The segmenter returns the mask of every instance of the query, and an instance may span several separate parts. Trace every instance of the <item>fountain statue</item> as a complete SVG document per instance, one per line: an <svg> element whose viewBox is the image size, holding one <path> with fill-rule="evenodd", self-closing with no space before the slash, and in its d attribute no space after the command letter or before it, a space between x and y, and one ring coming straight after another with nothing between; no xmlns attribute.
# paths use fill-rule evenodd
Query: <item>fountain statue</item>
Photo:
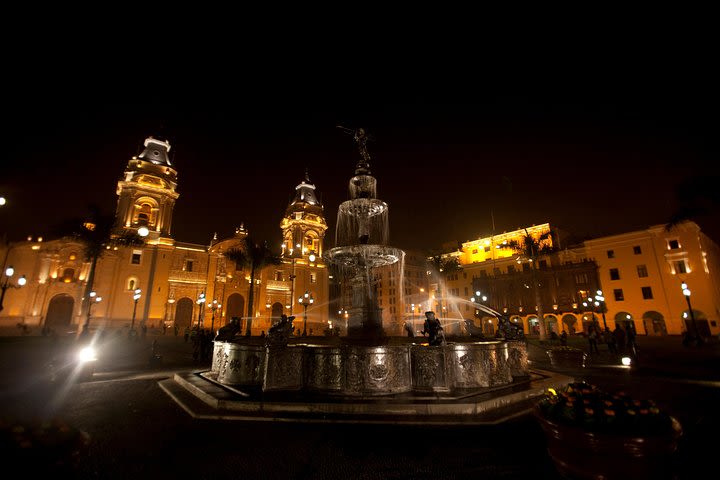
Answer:
<svg viewBox="0 0 720 480"><path fill-rule="evenodd" d="M404 250L388 245L388 205L377 197L377 179L371 175L366 131L361 128L354 130L338 127L353 135L361 154L349 183L349 199L339 206L336 229L336 246L325 252L324 258L340 287L347 310L347 334L337 341L329 337L309 343L288 341L292 325L291 317L272 328L267 342L260 344L247 337L235 337L232 341L216 342L212 368L221 384L261 386L263 391L302 390L317 393L359 397L417 392L450 392L512 384L514 377L528 376L527 353L524 343L512 335L511 325L506 325L507 338L488 340L471 336L459 341L447 342L441 325L432 312L428 312L424 331L430 335L429 343L422 337L388 335L387 330L402 332L401 324L386 330L377 296L377 272L395 268L398 274L399 285L403 285Z"/></svg>

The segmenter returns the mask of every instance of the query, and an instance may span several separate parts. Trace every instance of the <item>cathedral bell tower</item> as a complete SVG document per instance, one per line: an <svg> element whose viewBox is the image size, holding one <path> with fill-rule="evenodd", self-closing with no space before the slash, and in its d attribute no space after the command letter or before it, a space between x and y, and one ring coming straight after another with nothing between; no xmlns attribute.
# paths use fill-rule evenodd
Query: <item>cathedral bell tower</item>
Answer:
<svg viewBox="0 0 720 480"><path fill-rule="evenodd" d="M289 203L280 225L283 237L282 252L284 257L299 258L306 258L310 255L314 255L318 259L322 257L323 251L323 241L327 227L324 215L324 206L318 201L315 191L316 186L311 183L307 171L304 179L296 188L295 198Z"/></svg>
<svg viewBox="0 0 720 480"><path fill-rule="evenodd" d="M172 214L175 203L179 195L176 191L177 183L177 173L171 163L168 155L170 148L169 142L149 137L144 142L145 149L141 154L130 159L124 173L124 178L118 182L117 187L118 202L116 213L116 217L119 227L136 231L141 227L147 227L153 236L170 237L171 232Z"/></svg>

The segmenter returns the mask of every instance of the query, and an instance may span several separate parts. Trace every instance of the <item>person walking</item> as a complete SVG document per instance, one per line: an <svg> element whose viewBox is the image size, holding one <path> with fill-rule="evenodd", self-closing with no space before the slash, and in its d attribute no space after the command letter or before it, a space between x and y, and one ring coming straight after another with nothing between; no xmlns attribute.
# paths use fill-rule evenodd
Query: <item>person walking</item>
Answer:
<svg viewBox="0 0 720 480"><path fill-rule="evenodd" d="M599 353L598 344L597 345L599 335L595 326L591 325L588 330L587 334L589 345L589 354L595 353Z"/></svg>

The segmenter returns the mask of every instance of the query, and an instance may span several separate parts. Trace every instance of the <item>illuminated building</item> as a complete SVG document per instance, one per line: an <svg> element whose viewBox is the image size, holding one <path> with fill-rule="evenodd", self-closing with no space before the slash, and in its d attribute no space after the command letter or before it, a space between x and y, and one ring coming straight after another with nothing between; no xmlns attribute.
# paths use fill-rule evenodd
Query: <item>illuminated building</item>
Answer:
<svg viewBox="0 0 720 480"><path fill-rule="evenodd" d="M145 244L139 247L111 247L98 259L93 287L104 300L93 307L90 327L129 328L135 304L133 297L137 288L143 290L137 306L137 317L140 323L150 326L175 325L182 329L200 324L207 328L224 326L232 316L245 317L250 284L247 272L237 270L223 256L223 252L238 245L248 233L243 226L237 228L233 237L219 240L215 237L208 246L175 241L171 235L173 209L178 198L177 173L169 158L170 143L150 137L144 143L144 152L131 158L117 187L118 202L115 216L118 229L134 232L147 228ZM83 244L67 239L45 241L29 237L27 241L10 244L0 251L7 265L13 265L18 273L27 275L28 281L24 288L7 292L0 324L7 326L22 322L32 326L47 326L60 334L75 330L86 321L81 316L82 297L91 264L83 258ZM265 331L282 312L298 311L293 298L294 291L312 291L318 307L308 309L308 328L319 334L328 320L326 307L328 294L326 269L321 257L326 226L322 207L314 193L314 188L307 177L300 184L282 222L284 265L265 268L256 279L253 319L253 335Z"/></svg>
<svg viewBox="0 0 720 480"><path fill-rule="evenodd" d="M718 245L701 232L699 226L693 222L686 222L667 231L663 224L642 230L593 239L578 245L558 249L555 253L539 258L537 274L548 332L587 330L588 324L595 322L603 328L603 309L608 328L614 329L616 324L624 328L630 322L638 333L650 335L680 334L689 328L690 316L681 285L684 281L692 291L693 312L700 332L704 336L717 335L720 331L717 320L720 315L720 252ZM431 284L430 296L436 296L446 307L444 312L445 322L452 327L470 317L481 323L486 334L493 334L497 325L496 318L479 311L469 300L479 291L486 299L482 303L510 317L511 321L522 324L526 333L537 333L537 318L535 300L531 287L529 261L506 247L506 241L517 240L525 234L525 229L517 230L464 243L458 251L445 253L444 258L457 258L462 268L458 271L444 276L443 281ZM551 229L548 224L526 228L529 233L536 237ZM605 301L595 305L594 298L600 289Z"/></svg>

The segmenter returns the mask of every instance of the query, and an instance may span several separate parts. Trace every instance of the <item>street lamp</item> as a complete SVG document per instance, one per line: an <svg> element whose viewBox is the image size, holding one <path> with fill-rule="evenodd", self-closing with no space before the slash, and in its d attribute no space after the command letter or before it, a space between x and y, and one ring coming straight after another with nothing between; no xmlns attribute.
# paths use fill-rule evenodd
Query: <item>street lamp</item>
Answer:
<svg viewBox="0 0 720 480"><path fill-rule="evenodd" d="M597 290L596 293L594 306L599 307L602 314L604 329L607 330L607 326L605 312L605 307L604 303L605 299L602 290Z"/></svg>
<svg viewBox="0 0 720 480"><path fill-rule="evenodd" d="M681 288L684 296L685 296L693 327L696 342L701 344L702 340L700 337L691 303L690 298L691 292L686 283L682 281Z"/></svg>
<svg viewBox="0 0 720 480"><path fill-rule="evenodd" d="M0 312L3 308L3 302L4 298L7 288L20 288L26 284L26 278L23 274L17 281L17 285L10 284L10 280L15 272L13 266L8 266L5 271L5 279L2 284L1 288L2 292L0 296Z"/></svg>
<svg viewBox="0 0 720 480"><path fill-rule="evenodd" d="M197 301L197 304L200 305L200 309L198 313L198 331L199 331L201 327L202 315L204 312L204 306L206 301L205 294L206 293L201 293Z"/></svg>
<svg viewBox="0 0 720 480"><path fill-rule="evenodd" d="M87 316L83 331L87 332L89 328L89 324L91 316L92 306L96 303L102 302L102 297L98 296L96 291L92 290L89 294L90 299L88 307Z"/></svg>
<svg viewBox="0 0 720 480"><path fill-rule="evenodd" d="M141 297L141 289L136 289L133 296L134 304L131 325L131 330L134 330L134 324L136 316L136 310L138 302Z"/></svg>
<svg viewBox="0 0 720 480"><path fill-rule="evenodd" d="M211 303L210 307L212 311L211 330L211 332L214 332L214 327L215 313L217 309L221 307L221 303L220 305L215 298Z"/></svg>
<svg viewBox="0 0 720 480"><path fill-rule="evenodd" d="M298 303L300 303L304 308L303 332L302 335L305 336L307 335L306 329L307 325L307 310L308 306L314 302L314 299L311 293L306 290L303 296L299 297Z"/></svg>

